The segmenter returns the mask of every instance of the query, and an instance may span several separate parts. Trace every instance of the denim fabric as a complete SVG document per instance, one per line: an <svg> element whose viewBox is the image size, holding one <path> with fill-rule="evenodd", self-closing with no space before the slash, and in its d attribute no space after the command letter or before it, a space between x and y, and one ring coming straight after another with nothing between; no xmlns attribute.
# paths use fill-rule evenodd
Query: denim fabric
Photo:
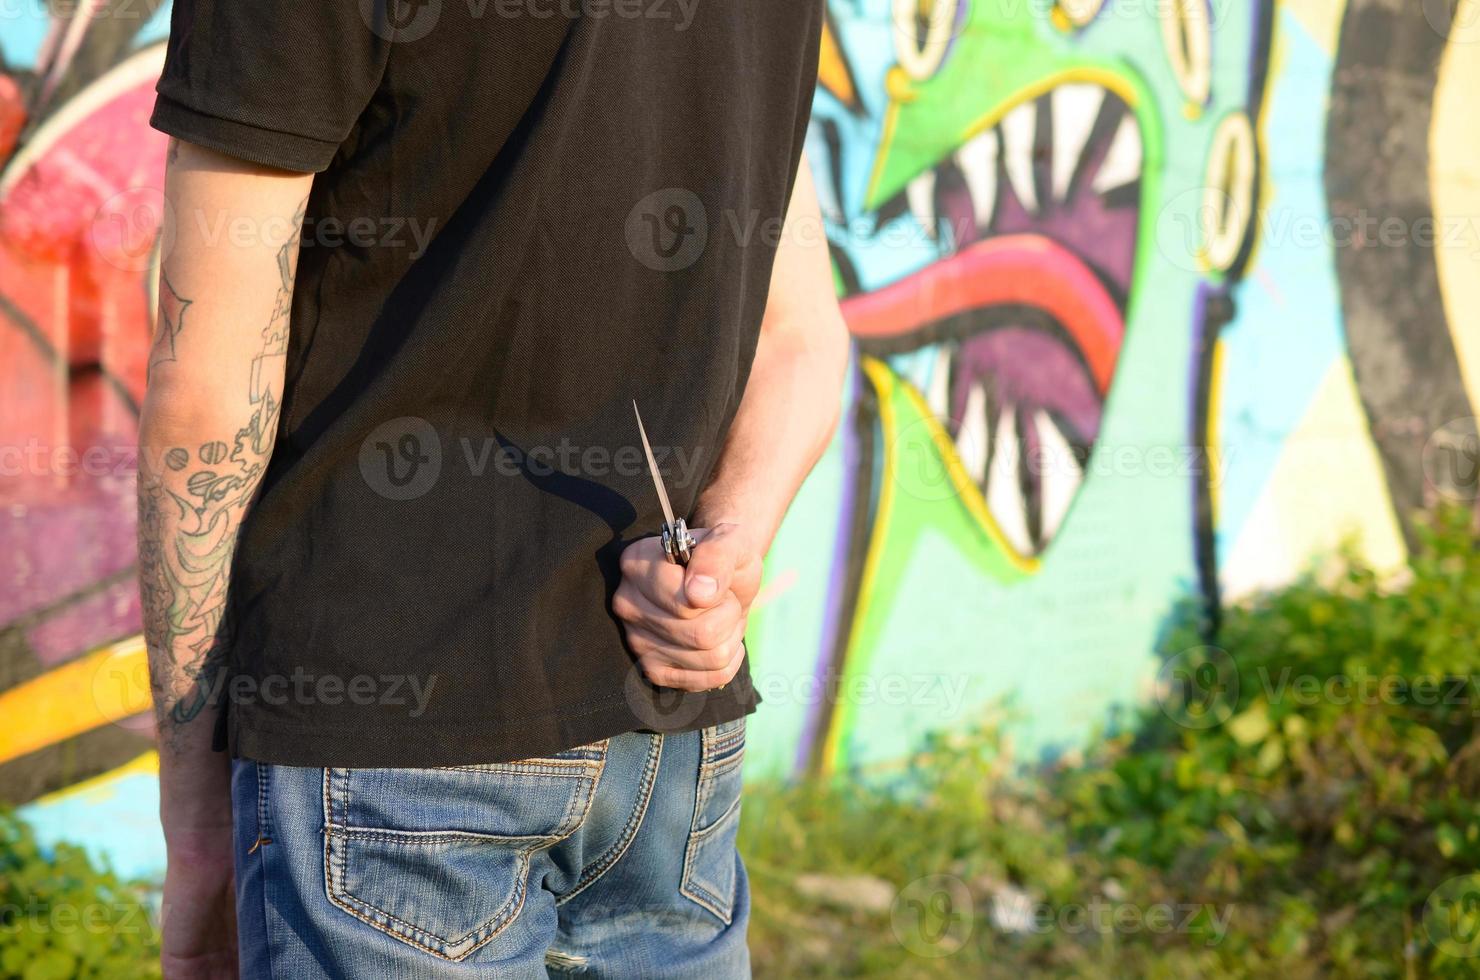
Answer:
<svg viewBox="0 0 1480 980"><path fill-rule="evenodd" d="M315 769L236 761L233 768L239 929L243 978L289 980L468 977L748 978L748 885L735 847L745 729L743 719L699 731L670 735L629 733L546 757L510 763L423 769Z"/></svg>

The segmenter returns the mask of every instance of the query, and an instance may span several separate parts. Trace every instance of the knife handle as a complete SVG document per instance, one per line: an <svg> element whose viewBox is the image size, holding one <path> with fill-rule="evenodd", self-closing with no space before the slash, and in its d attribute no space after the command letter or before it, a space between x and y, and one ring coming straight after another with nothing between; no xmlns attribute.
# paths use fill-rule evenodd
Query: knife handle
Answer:
<svg viewBox="0 0 1480 980"><path fill-rule="evenodd" d="M661 545L668 562L686 566L689 562L695 542L683 518L677 518L672 525L664 523L662 527Z"/></svg>

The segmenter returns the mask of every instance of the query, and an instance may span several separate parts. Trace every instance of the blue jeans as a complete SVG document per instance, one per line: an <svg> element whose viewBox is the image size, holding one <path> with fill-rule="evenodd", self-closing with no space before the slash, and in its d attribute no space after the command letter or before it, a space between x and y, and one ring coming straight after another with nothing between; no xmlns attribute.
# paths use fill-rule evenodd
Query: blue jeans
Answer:
<svg viewBox="0 0 1480 980"><path fill-rule="evenodd" d="M283 980L487 977L748 978L748 884L735 847L745 730L743 719L696 732L668 735L630 733L542 758L510 763L422 769L312 769L238 761L233 766L238 919L243 978Z"/></svg>

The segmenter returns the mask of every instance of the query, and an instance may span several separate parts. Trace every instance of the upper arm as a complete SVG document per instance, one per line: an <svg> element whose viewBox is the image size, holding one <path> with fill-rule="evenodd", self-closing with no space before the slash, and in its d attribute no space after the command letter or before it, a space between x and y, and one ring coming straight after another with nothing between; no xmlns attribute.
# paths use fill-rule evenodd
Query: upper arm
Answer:
<svg viewBox="0 0 1480 980"><path fill-rule="evenodd" d="M156 88L158 95L150 124L171 136L248 161L295 171L320 172L331 162L383 80L395 30L384 21L386 5L343 0L174 0L165 63Z"/></svg>
<svg viewBox="0 0 1480 980"><path fill-rule="evenodd" d="M166 208L157 325L150 361L147 406L157 409L150 416L218 417L247 395L253 406L274 402L280 391L299 232L313 173L328 167L382 82L393 36L374 10L350 0L323 3L297 0L173 0L169 41L151 125L173 137L165 179Z"/></svg>
<svg viewBox="0 0 1480 980"><path fill-rule="evenodd" d="M809 165L804 154L799 165L780 241L775 255L762 330L763 338L782 334L806 339L809 345L826 342L842 345L846 339L846 331L838 309L828 244Z"/></svg>

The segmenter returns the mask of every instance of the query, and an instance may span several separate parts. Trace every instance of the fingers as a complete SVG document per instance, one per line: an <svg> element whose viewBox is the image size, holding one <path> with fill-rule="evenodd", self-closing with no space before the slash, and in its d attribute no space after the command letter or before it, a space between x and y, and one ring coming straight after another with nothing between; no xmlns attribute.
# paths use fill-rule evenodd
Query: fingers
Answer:
<svg viewBox="0 0 1480 980"><path fill-rule="evenodd" d="M701 611L689 605L684 595L684 567L666 561L659 538L643 538L626 547L620 558L621 583L613 601L613 612L624 620L636 614L636 604L640 600L663 611L666 615L680 618L695 615Z"/></svg>
<svg viewBox="0 0 1480 980"><path fill-rule="evenodd" d="M745 616L745 612L738 599L729 594L715 607L704 610L686 609L683 615L674 615L670 610L650 601L639 589L620 586L613 600L613 611L624 624L652 635L661 644L678 649L703 650L720 646Z"/></svg>
<svg viewBox="0 0 1480 980"><path fill-rule="evenodd" d="M744 575L747 583L751 565L756 566L755 577L758 584L759 574L759 560L737 524L720 524L696 534L697 543L685 572L684 581L684 593L689 605L699 608L707 608L721 601L732 590L736 578Z"/></svg>
<svg viewBox="0 0 1480 980"><path fill-rule="evenodd" d="M648 680L657 686L697 692L718 688L733 679L745 657L743 638L748 610L760 585L761 560L736 524L723 524L707 529L696 529L693 556L686 568L667 561L658 538L646 538L627 546L621 557L622 579L612 599L612 611L623 625L628 644Z"/></svg>
<svg viewBox="0 0 1480 980"><path fill-rule="evenodd" d="M681 669L705 671L723 669L731 661L735 648L743 637L745 622L736 619L723 626L723 633L717 633L703 646L691 646L674 642L667 637L643 626L629 624L626 630L629 648L641 660L649 660Z"/></svg>
<svg viewBox="0 0 1480 980"><path fill-rule="evenodd" d="M639 664L648 680L657 686L693 692L709 691L727 684L738 672L746 652L742 639L736 642L719 667L714 669L689 669L652 657L639 657Z"/></svg>
<svg viewBox="0 0 1480 980"><path fill-rule="evenodd" d="M690 618L723 603L732 594L747 610L759 589L763 564L736 524L724 524L708 529L696 529L693 556L686 568L666 560L659 537L639 539L624 549L620 559L622 579L618 602L625 603L640 595L669 615L678 618ZM614 605L614 612L625 619L623 612Z"/></svg>

